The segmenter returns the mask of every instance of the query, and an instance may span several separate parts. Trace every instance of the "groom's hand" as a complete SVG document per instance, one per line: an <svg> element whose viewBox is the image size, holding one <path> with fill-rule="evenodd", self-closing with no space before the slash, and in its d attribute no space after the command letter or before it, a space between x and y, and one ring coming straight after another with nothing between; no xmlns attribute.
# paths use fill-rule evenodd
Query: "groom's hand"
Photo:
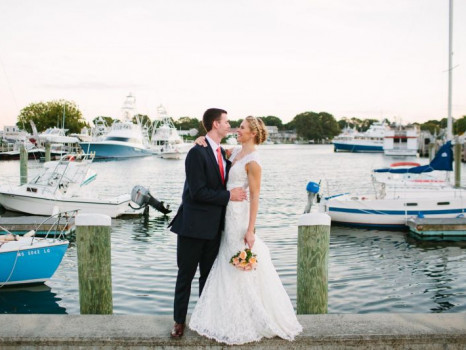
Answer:
<svg viewBox="0 0 466 350"><path fill-rule="evenodd" d="M239 187L235 188L234 187L231 191L230 189L230 201L242 201L247 199L247 193L243 188Z"/></svg>

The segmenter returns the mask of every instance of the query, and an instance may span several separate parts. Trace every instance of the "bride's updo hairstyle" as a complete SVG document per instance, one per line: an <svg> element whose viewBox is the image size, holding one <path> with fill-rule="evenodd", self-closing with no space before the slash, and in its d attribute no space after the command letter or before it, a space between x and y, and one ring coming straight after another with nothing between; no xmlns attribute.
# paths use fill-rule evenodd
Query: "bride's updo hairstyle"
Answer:
<svg viewBox="0 0 466 350"><path fill-rule="evenodd" d="M258 145L259 144L263 143L267 138L268 134L267 129L262 119L251 116L249 116L244 119L248 121L251 132L256 133L256 135L254 139L254 143Z"/></svg>

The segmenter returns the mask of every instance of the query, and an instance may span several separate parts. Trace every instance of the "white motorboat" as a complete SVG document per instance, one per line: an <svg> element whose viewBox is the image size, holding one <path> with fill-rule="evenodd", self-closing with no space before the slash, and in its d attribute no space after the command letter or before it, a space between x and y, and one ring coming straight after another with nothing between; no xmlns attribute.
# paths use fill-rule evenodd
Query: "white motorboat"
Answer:
<svg viewBox="0 0 466 350"><path fill-rule="evenodd" d="M396 127L396 128L386 131L384 137L383 150L385 155L390 156L417 156L418 150L418 142L420 131L418 128L414 127L408 128Z"/></svg>
<svg viewBox="0 0 466 350"><path fill-rule="evenodd" d="M384 136L389 129L388 125L383 122L379 122L372 124L366 132L358 132L353 129L346 129L339 135L334 138L332 142L333 143L335 152L368 152L372 153L383 152Z"/></svg>
<svg viewBox="0 0 466 350"><path fill-rule="evenodd" d="M128 158L150 156L152 153L149 143L143 133L143 128L139 119L135 112L135 98L131 94L126 97L123 108L123 121L114 123L111 127L110 131L100 140L96 140L88 142L81 142L80 145L85 153L94 153L96 158ZM137 125L132 122L133 116L137 118Z"/></svg>
<svg viewBox="0 0 466 350"><path fill-rule="evenodd" d="M161 105L157 108L158 118L159 120L155 122L151 138L151 147L153 154L161 156L163 158L180 159L182 153L186 153L188 146L184 142L182 138L179 134L171 119L168 115L164 107Z"/></svg>
<svg viewBox="0 0 466 350"><path fill-rule="evenodd" d="M93 194L84 194L83 187L95 179L96 173L89 168L93 158L83 154L64 155L59 161L46 162L42 172L27 183L23 185L15 187L7 185L0 187L0 203L5 209L29 214L50 216L58 211L70 211L77 210L81 213L98 213L107 215L114 218L133 211L129 208L130 194L107 197Z"/></svg>
<svg viewBox="0 0 466 350"><path fill-rule="evenodd" d="M466 212L466 190L459 188L454 188L447 179L439 177L439 173L445 174L452 170L452 157L451 142L447 142L439 151L430 164L406 168L391 168L374 170L373 177L374 192L362 195L347 193L334 194L323 198L320 203L320 210L328 212L334 223L352 226L379 228L406 228L407 222L411 217L442 218L452 218L462 215ZM385 178L377 177L381 173Z"/></svg>
<svg viewBox="0 0 466 350"><path fill-rule="evenodd" d="M238 144L236 136L237 135L231 134L228 137L227 135L226 141L225 139L226 144L231 145L233 146Z"/></svg>

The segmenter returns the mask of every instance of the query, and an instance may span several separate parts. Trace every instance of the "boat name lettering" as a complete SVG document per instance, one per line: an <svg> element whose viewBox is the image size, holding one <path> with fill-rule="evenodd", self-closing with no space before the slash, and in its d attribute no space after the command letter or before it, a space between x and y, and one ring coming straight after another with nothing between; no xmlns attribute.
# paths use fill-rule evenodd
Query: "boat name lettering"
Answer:
<svg viewBox="0 0 466 350"><path fill-rule="evenodd" d="M33 255L43 254L47 254L51 252L50 248L42 248L44 249L40 249L28 250L26 253L28 256ZM17 255L18 257L22 257L25 256L25 253L26 252L18 252Z"/></svg>

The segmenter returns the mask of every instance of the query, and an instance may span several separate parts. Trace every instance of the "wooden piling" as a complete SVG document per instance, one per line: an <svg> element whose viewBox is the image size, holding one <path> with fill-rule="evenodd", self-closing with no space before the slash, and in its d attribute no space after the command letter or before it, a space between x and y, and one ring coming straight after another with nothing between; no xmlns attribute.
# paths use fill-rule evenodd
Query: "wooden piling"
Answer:
<svg viewBox="0 0 466 350"><path fill-rule="evenodd" d="M327 313L328 305L328 263L330 232L330 216L324 213L305 213L300 218L298 224L298 253L297 276L297 314L323 314Z"/></svg>
<svg viewBox="0 0 466 350"><path fill-rule="evenodd" d="M457 137L456 139L456 143L454 145L454 163L455 183L455 187L460 189L461 185L461 165L462 149L461 151L462 146L459 142Z"/></svg>
<svg viewBox="0 0 466 350"><path fill-rule="evenodd" d="M26 184L28 180L28 153L26 149L24 144L21 144L20 147L20 185Z"/></svg>
<svg viewBox="0 0 466 350"><path fill-rule="evenodd" d="M432 161L435 156L436 150L436 144L434 143L429 143L428 148L429 162Z"/></svg>
<svg viewBox="0 0 466 350"><path fill-rule="evenodd" d="M48 142L46 142L45 145L45 162L47 162L51 161L51 144Z"/></svg>
<svg viewBox="0 0 466 350"><path fill-rule="evenodd" d="M81 314L113 314L111 268L111 242L110 238L111 224L111 217L99 214L78 214L75 220L78 264L79 288L80 310Z"/></svg>

